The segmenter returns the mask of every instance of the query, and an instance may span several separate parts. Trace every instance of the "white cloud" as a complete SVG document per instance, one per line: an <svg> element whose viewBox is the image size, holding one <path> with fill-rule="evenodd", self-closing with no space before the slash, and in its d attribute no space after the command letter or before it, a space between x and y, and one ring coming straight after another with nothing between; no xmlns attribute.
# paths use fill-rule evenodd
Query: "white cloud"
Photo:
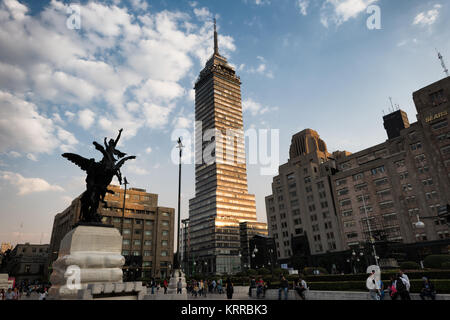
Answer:
<svg viewBox="0 0 450 320"><path fill-rule="evenodd" d="M439 4L435 4L437 5L434 5L433 9L429 10L428 11L419 13L415 18L413 24L415 25L428 26L434 24L439 16L439 10L442 6Z"/></svg>
<svg viewBox="0 0 450 320"><path fill-rule="evenodd" d="M257 102L250 98L246 99L242 103L243 112L249 112L254 116L258 115L262 115L270 111L275 111L279 108L276 107L272 108L273 107L263 106L261 103Z"/></svg>
<svg viewBox="0 0 450 320"><path fill-rule="evenodd" d="M259 64L255 69L254 67L248 68L248 73L255 74L259 74L267 77L272 79L274 76L272 71L268 70L267 65L267 63L264 57L260 56L257 56L257 60L261 61L260 62Z"/></svg>
<svg viewBox="0 0 450 320"><path fill-rule="evenodd" d="M212 22L208 18L211 14L207 8L197 9L194 4L192 13L163 11L156 13L147 12L148 7L145 1L132 0L131 5L139 9L132 12L121 2L98 3L93 1L81 4L82 20L82 32L77 32L66 27L68 5L61 1L53 0L38 14L31 16L27 7L16 0L0 2L0 85L3 100L13 99L19 102L20 108L9 105L8 110L16 109L14 115L8 115L0 127L0 153L18 143L21 147L17 151L34 152L52 152L61 141L57 136L58 125L64 125L62 114L69 123L76 119L83 128L89 128L97 121L104 133L115 133L119 126L128 131L124 139L132 138L142 127L161 128L167 124L179 98L187 95L189 88L184 88L180 81L191 75L195 59L204 64L212 53ZM221 33L219 39L221 52L225 55L235 50L234 39ZM65 106L61 114L45 115L49 105ZM22 133L12 133L12 124L32 124ZM89 108L102 110L102 115L88 112ZM66 150L72 148L74 144L67 143L60 147Z"/></svg>
<svg viewBox="0 0 450 320"><path fill-rule="evenodd" d="M204 7L200 9L196 8L194 8L194 13L196 16L198 18L202 20L211 20L213 16L212 15L208 8Z"/></svg>
<svg viewBox="0 0 450 320"><path fill-rule="evenodd" d="M81 126L85 129L89 129L91 127L95 120L95 113L92 111L88 109L83 109L85 110L80 110L78 113L78 118L79 118L78 122L80 126Z"/></svg>
<svg viewBox="0 0 450 320"><path fill-rule="evenodd" d="M37 157L33 154L32 153L28 153L27 156L28 159L35 162L38 161Z"/></svg>
<svg viewBox="0 0 450 320"><path fill-rule="evenodd" d="M321 11L321 16L320 21L325 27L329 26L330 22L336 24L338 26L352 18L355 18L361 13L366 11L367 7L377 2L379 0L325 0L322 6Z"/></svg>
<svg viewBox="0 0 450 320"><path fill-rule="evenodd" d="M0 179L6 181L15 186L19 190L18 195L22 195L21 196L33 193L53 191L60 192L65 190L57 185L51 185L46 181L40 178L26 178L21 175L17 173L5 171L0 171Z"/></svg>
<svg viewBox="0 0 450 320"><path fill-rule="evenodd" d="M298 6L302 15L306 16L307 14L307 10L309 6L309 0L298 0L297 2L297 6Z"/></svg>
<svg viewBox="0 0 450 320"><path fill-rule="evenodd" d="M146 148L145 152L146 154L150 154L152 152L152 148L151 147L147 147L149 148Z"/></svg>

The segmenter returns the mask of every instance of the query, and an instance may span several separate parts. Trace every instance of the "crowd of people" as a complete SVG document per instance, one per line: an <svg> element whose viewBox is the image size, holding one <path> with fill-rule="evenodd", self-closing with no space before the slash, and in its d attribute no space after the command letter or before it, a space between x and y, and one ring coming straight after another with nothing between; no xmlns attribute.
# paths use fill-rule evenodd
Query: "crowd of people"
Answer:
<svg viewBox="0 0 450 320"><path fill-rule="evenodd" d="M221 278L216 281L215 279L209 280L198 280L192 279L187 285L187 290L188 294L190 294L195 297L206 297L208 293L211 294L217 294L221 295L226 293L228 299L232 299L233 293L234 293L233 284L229 278L224 282Z"/></svg>
<svg viewBox="0 0 450 320"><path fill-rule="evenodd" d="M370 296L372 300L384 300L387 293L390 296L391 300L411 300L410 292L411 284L408 276L401 269L397 275L391 277L389 283L386 287L381 280L377 278L375 270L374 269L366 281L366 285L369 291ZM424 300L429 297L432 301L436 299L436 291L434 285L427 277L422 277L422 287L420 293L420 298Z"/></svg>
<svg viewBox="0 0 450 320"><path fill-rule="evenodd" d="M29 297L33 294L38 295L38 300L45 300L47 299L49 287L45 285L26 285L22 286L17 286L13 288L15 289L10 288L6 290L0 290L0 300L20 300L25 299Z"/></svg>

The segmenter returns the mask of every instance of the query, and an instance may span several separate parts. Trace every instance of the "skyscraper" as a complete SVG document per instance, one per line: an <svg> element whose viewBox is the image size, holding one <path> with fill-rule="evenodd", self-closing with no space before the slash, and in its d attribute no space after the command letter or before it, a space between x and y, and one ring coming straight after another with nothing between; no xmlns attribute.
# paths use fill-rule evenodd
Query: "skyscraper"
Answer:
<svg viewBox="0 0 450 320"><path fill-rule="evenodd" d="M240 271L240 248L239 223L247 221L256 222L256 215L255 196L248 193L241 98L240 79L236 74L234 68L228 64L227 59L219 54L217 30L214 25L214 53L202 71L195 85L195 108L196 130L195 138L196 152L196 197L189 201L190 237L191 252L188 258L190 264L196 272L220 274L226 273L232 274Z"/></svg>

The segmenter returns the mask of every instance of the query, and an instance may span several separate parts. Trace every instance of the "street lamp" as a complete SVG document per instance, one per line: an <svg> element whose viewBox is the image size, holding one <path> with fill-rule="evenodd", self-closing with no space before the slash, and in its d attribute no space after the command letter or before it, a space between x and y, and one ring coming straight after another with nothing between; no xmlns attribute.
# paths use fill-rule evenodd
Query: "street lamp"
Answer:
<svg viewBox="0 0 450 320"><path fill-rule="evenodd" d="M417 215L417 219L418 221L414 224L417 229L424 229L425 227L425 226L424 222L420 221L420 217L418 213Z"/></svg>
<svg viewBox="0 0 450 320"><path fill-rule="evenodd" d="M177 142L178 144L177 148L179 148L179 176L178 197L178 214L177 235L177 257L176 255L177 261L177 265L178 269L181 269L180 254L180 247L179 249L180 241L180 224L181 214L180 210L181 196L181 181L182 153L184 146L181 141L181 137L180 137Z"/></svg>

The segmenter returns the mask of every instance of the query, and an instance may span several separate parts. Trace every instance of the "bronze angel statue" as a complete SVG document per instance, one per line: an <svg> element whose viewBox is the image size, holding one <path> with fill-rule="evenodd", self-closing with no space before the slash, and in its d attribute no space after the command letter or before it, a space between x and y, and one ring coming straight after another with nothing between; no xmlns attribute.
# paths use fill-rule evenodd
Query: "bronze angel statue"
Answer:
<svg viewBox="0 0 450 320"><path fill-rule="evenodd" d="M113 177L117 176L120 184L122 184L122 178L120 169L126 161L137 158L133 156L126 157L126 154L116 149L116 147L120 139L123 129L120 129L118 137L107 142L107 138L104 139L104 147L97 142L93 142L95 148L103 154L103 158L100 162L96 162L95 159L87 159L79 155L65 152L62 156L75 164L87 173L86 182L86 190L81 197L81 213L80 222L85 223L101 223L101 217L97 211L101 201L103 204L107 204L104 200L106 193L115 193L107 188L112 181Z"/></svg>

